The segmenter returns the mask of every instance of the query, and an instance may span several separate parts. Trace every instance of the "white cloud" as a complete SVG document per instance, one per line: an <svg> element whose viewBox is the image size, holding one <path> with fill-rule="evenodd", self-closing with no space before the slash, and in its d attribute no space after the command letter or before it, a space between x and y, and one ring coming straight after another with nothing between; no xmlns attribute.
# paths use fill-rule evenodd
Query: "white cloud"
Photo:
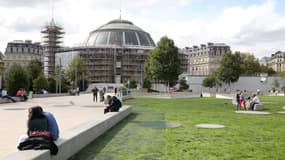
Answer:
<svg viewBox="0 0 285 160"><path fill-rule="evenodd" d="M271 54L278 50L285 50L285 43L283 39L285 32L285 16L275 11L275 0L268 0L261 4L246 7L234 6L222 10L218 16L205 19L197 18L193 17L189 18L191 14L191 10L181 13L178 10L185 9L193 4L191 0L140 0L136 1L130 0L93 0L59 0L54 2L54 12L56 23L61 25L66 33L64 39L65 45L70 46L84 42L89 33L95 29L113 19L119 18L119 11L121 5L123 19L129 20L144 30L150 33L156 42L163 36L166 35L174 40L177 46L182 47L196 45L201 43L214 42L224 42L232 46L232 50L238 50L246 52L251 52L260 57L266 54ZM17 39L31 39L34 41L41 41L40 29L51 20L51 0L38 1L34 0L11 0L13 1L0 0L0 49L3 53L8 42ZM170 11L164 8L169 6ZM42 1L44 5L37 3Z"/></svg>

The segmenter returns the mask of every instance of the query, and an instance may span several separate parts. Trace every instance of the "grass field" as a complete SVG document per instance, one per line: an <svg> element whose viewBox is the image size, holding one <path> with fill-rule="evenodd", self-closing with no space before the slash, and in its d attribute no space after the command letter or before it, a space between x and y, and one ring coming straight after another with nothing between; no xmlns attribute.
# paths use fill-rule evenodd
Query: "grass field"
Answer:
<svg viewBox="0 0 285 160"><path fill-rule="evenodd" d="M285 159L285 115L278 114L277 111L282 111L285 104L285 97L259 97L264 104L265 111L273 113L269 115L254 115L238 114L234 112L234 108L230 100L209 98L177 99L162 99L136 98L129 100L123 103L133 105L133 114L99 138L93 142L71 159L93 160L157 160L161 159L166 160L190 160L195 159L199 160L244 159L252 159L281 160ZM144 125L153 122L161 122L163 121L181 123L181 127L168 129L160 128L150 125ZM206 129L196 128L195 125L200 123L213 123L225 125L226 127L222 129Z"/></svg>

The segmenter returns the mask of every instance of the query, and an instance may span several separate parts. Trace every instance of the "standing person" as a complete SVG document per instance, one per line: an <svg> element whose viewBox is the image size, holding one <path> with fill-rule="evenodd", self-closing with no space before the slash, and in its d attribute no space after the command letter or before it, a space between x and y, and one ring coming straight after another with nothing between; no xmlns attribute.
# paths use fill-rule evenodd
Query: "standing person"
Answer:
<svg viewBox="0 0 285 160"><path fill-rule="evenodd" d="M114 90L114 94L116 97L117 93L117 88L115 86Z"/></svg>
<svg viewBox="0 0 285 160"><path fill-rule="evenodd" d="M79 86L78 88L77 86L76 91L77 96L79 96L80 92Z"/></svg>
<svg viewBox="0 0 285 160"><path fill-rule="evenodd" d="M250 103L250 109L253 110L254 110L254 105L256 104L260 104L260 101L257 95L255 94L253 94L252 97L252 99Z"/></svg>
<svg viewBox="0 0 285 160"><path fill-rule="evenodd" d="M98 95L98 90L96 86L94 86L93 90L92 88L93 96L93 103L96 99L96 103L98 99L97 93Z"/></svg>
<svg viewBox="0 0 285 160"><path fill-rule="evenodd" d="M240 92L238 89L236 92L236 104L237 102L236 110L240 110Z"/></svg>
<svg viewBox="0 0 285 160"><path fill-rule="evenodd" d="M244 95L242 91L240 91L240 106L244 108L245 111L246 109L246 107Z"/></svg>
<svg viewBox="0 0 285 160"><path fill-rule="evenodd" d="M106 92L106 87L104 85L103 90L104 95Z"/></svg>
<svg viewBox="0 0 285 160"><path fill-rule="evenodd" d="M99 92L100 98L100 102L104 102L104 94L105 96L104 90L100 90Z"/></svg>

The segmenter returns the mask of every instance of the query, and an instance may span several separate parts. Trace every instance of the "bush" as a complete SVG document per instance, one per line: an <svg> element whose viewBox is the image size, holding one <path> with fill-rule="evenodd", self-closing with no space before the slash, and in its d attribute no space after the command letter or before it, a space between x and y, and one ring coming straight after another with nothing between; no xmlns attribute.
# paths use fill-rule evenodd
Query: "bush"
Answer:
<svg viewBox="0 0 285 160"><path fill-rule="evenodd" d="M29 80L28 75L25 69L21 66L17 64L13 64L7 71L6 74L6 78L7 90L10 96L15 96L19 88L25 88L23 89L28 90L29 88Z"/></svg>

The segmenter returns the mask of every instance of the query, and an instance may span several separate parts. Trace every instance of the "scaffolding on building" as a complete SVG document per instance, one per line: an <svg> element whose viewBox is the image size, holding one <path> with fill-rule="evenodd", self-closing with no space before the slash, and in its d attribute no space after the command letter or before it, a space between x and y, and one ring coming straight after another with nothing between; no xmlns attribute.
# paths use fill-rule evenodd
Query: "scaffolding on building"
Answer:
<svg viewBox="0 0 285 160"><path fill-rule="evenodd" d="M64 37L62 36L65 32L61 31L64 29L55 24L53 17L51 21L51 22L43 28L41 32L43 35L43 39L44 57L44 72L46 76L54 75L55 73L55 54L60 46L60 44L63 42L59 39L61 39Z"/></svg>

